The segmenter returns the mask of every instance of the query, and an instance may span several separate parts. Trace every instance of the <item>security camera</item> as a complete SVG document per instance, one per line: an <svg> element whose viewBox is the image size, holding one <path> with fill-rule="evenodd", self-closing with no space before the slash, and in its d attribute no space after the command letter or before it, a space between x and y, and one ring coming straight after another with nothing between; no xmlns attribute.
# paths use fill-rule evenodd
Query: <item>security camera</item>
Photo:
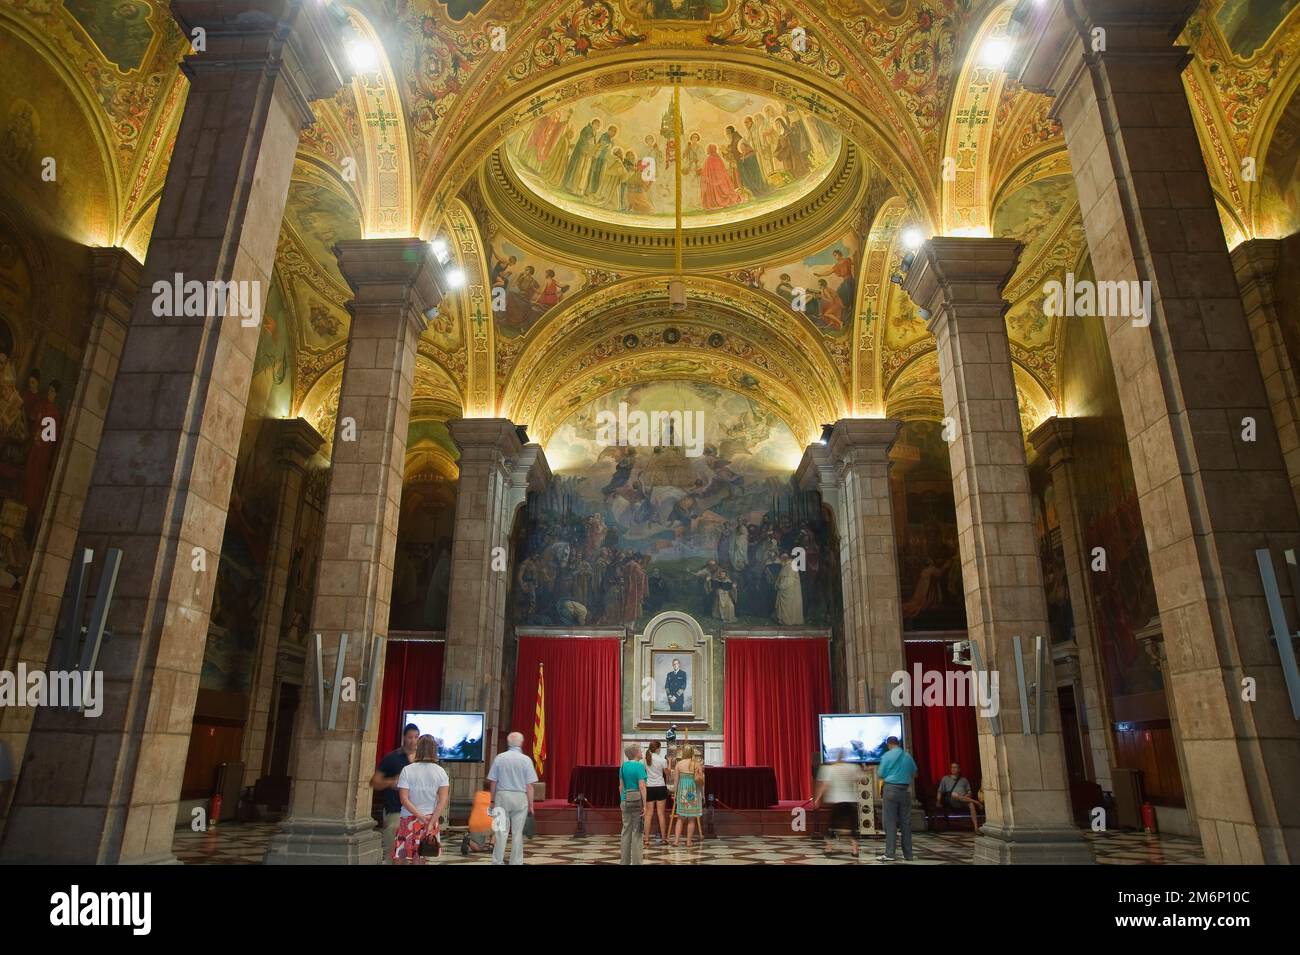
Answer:
<svg viewBox="0 0 1300 955"><path fill-rule="evenodd" d="M964 641L957 641L952 644L952 661L954 665L970 666L972 662L970 654L970 640Z"/></svg>

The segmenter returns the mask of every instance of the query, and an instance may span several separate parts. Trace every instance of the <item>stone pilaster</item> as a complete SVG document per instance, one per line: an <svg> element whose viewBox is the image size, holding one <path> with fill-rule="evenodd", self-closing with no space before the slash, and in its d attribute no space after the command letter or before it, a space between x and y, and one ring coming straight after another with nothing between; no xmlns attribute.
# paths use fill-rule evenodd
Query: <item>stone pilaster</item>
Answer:
<svg viewBox="0 0 1300 955"><path fill-rule="evenodd" d="M1033 529L1031 495L1007 331L1002 291L1015 269L1022 247L1012 239L933 238L917 253L903 287L928 317L928 327L936 337L945 414L955 429L950 455L970 640L979 646L985 667L999 674L1000 734L993 734L990 719L977 717L987 821L975 843L975 862L1048 863L1089 862L1092 853L1072 823L1054 680L1044 679L1043 733L1030 733L1022 722L1012 638L1020 636L1031 681L1034 637L1042 636L1048 653L1050 640L1041 567ZM1044 673L1050 673L1051 657L1044 660Z"/></svg>
<svg viewBox="0 0 1300 955"><path fill-rule="evenodd" d="M1230 253L1232 262L1278 436L1279 448L1284 460L1293 495L1300 505L1300 378L1297 367L1300 356L1300 333L1295 314L1282 315L1275 283L1283 256L1283 240L1255 239L1240 244Z"/></svg>
<svg viewBox="0 0 1300 955"><path fill-rule="evenodd" d="M510 538L516 516L530 490L540 490L550 478L550 470L539 444L522 444L514 424L503 418L453 420L448 427L460 451L458 487L453 542L443 696L444 705L486 710L485 755L489 762L495 753L499 735L510 728L502 726L502 699L503 650L506 604L510 583ZM469 799L481 783L484 767L460 764L450 768L453 799Z"/></svg>
<svg viewBox="0 0 1300 955"><path fill-rule="evenodd" d="M901 710L891 703L892 674L906 669L902 627L895 533L889 475L891 464L888 456L902 423L893 419L843 419L835 424L826 446L810 445L795 476L802 488L820 490L835 519L839 544L844 613L847 693L850 709L874 712Z"/></svg>
<svg viewBox="0 0 1300 955"><path fill-rule="evenodd" d="M59 439L62 443L45 500L46 516L40 519L29 570L4 661L4 669L14 673L19 663L44 670L49 657L61 601L75 551L76 539L127 330L131 309L140 287L141 267L129 253L117 247L91 250L95 295L88 336L75 388ZM21 766L36 710L23 707L4 707L0 709L0 743L8 745L15 767ZM0 804L0 818L9 807Z"/></svg>
<svg viewBox="0 0 1300 955"><path fill-rule="evenodd" d="M1077 710L1085 728L1094 781L1106 791L1112 788L1111 766L1116 765L1111 731L1111 706L1104 678L1100 638L1093 619L1089 553L1080 531L1073 482L1073 419L1052 417L1031 433L1030 440L1044 463L1053 487L1060 530L1078 654L1078 682L1083 692L1076 695Z"/></svg>
<svg viewBox="0 0 1300 955"><path fill-rule="evenodd" d="M311 459L320 449L323 439L308 422L300 418L268 420L264 426L276 429L276 461L281 470L276 516L268 549L268 564L257 637L249 711L244 730L242 759L245 765L244 786L253 785L264 773L270 710L275 694L276 662L282 630L284 606L307 468Z"/></svg>
<svg viewBox="0 0 1300 955"><path fill-rule="evenodd" d="M1253 551L1293 546L1300 523L1259 361L1226 245L1181 75L1190 53L1172 45L1193 5L1180 0L1068 0L1035 11L1023 34L1022 82L1056 95L1054 112L1063 126L1097 281L1147 284L1151 315L1111 314L1104 318L1143 519L1177 713L1207 861L1229 863L1285 863L1300 860L1300 727L1292 718ZM1256 680L1256 700L1242 700L1242 679ZM1246 418L1256 421L1255 441L1242 439Z"/></svg>
<svg viewBox="0 0 1300 955"><path fill-rule="evenodd" d="M428 244L415 238L340 241L335 248L341 271L355 293L349 307L352 317L340 393L320 562L310 628L304 719L300 720L290 815L267 848L267 864L379 863L383 853L380 835L371 816L372 793L369 786L375 763L377 722L383 684L369 687L372 703L368 721L363 707L373 636L387 637L395 549L418 339L428 325L426 316L441 300L442 275ZM313 660L315 635L322 635L322 672L333 682L342 633L348 634L343 678L357 681L354 702L341 697L335 729L322 729L317 701L320 686ZM326 691L324 712L330 712L330 693Z"/></svg>
<svg viewBox="0 0 1300 955"><path fill-rule="evenodd" d="M240 315L167 315L177 282L232 282L259 311L266 299L299 133L313 118L308 101L333 95L343 83L341 27L322 5L291 0L172 0L171 9L187 36L202 26L207 48L182 62L191 84L167 175L84 508L79 543L101 555L111 546L124 552L110 617L113 635L100 656L106 700L99 718L46 709L37 714L0 858L68 863L173 861L171 848L231 484L259 331L256 320L247 328Z"/></svg>

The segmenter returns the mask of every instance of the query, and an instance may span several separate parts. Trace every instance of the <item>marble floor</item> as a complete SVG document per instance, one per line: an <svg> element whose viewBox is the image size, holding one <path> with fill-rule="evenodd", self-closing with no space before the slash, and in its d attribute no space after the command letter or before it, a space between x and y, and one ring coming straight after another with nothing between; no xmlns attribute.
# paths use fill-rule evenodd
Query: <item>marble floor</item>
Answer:
<svg viewBox="0 0 1300 955"><path fill-rule="evenodd" d="M875 859L883 847L883 838L864 839L859 860L851 857L846 842L831 856L824 855L821 840L814 836L745 836L710 840L689 849L655 844L645 852L645 864L734 865L788 864L793 865L884 865ZM206 833L178 832L173 848L178 859L185 864L261 864L267 843L278 827L273 824L226 824ZM1087 833L1100 864L1125 865L1204 864L1199 842L1184 838L1128 832ZM540 836L528 842L526 863L538 865L583 864L617 864L619 856L618 836ZM971 832L922 833L914 836L914 865L971 864ZM490 854L459 855L459 835L448 842L448 851L435 864L489 864Z"/></svg>

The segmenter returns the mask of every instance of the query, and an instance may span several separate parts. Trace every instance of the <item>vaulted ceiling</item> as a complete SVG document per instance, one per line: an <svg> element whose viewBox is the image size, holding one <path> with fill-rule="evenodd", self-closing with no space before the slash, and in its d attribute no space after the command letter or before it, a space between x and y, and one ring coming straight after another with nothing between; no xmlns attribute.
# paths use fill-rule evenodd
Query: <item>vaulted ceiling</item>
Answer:
<svg viewBox="0 0 1300 955"><path fill-rule="evenodd" d="M441 307L419 347L415 419L498 414L526 423L544 439L582 402L647 379L706 380L746 394L785 420L798 440L812 440L823 422L845 415L931 416L939 406L933 339L892 276L901 258L903 230L1014 236L1025 244L1007 318L1027 426L1058 410L1060 323L1045 317L1036 299L1044 281L1081 265L1086 251L1068 159L1047 98L1026 91L980 59L985 40L1004 34L1014 3L985 0L358 0L346 6L355 41L371 43L375 60L330 101L316 104L317 122L302 135L280 240L266 347L283 374L274 414L303 415L329 434L346 340L348 291L329 250L338 239L390 235L446 237L467 281ZM0 163L57 152L76 170L55 194L16 196L45 210L49 226L88 244L121 245L143 260L187 86L176 65L187 46L162 0L7 0L0 13L8 79L0 85ZM1299 228L1300 14L1288 3L1205 0L1179 39L1195 53L1184 77L1228 240L1289 234ZM671 96L680 89L685 159L683 255L690 308L669 312L664 285L673 270ZM724 190L706 173L711 145L721 158L754 150L745 185ZM593 179L577 147L594 128L625 167ZM790 290L802 288L813 308L795 309Z"/></svg>

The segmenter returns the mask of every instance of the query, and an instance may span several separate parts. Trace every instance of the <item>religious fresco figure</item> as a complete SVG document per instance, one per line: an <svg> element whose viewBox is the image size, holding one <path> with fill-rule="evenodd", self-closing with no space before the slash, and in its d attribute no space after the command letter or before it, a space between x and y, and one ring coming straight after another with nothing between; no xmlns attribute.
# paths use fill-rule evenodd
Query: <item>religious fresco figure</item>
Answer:
<svg viewBox="0 0 1300 955"><path fill-rule="evenodd" d="M781 568L776 580L776 597L773 618L776 623L783 626L802 626L804 622L803 598L799 572L794 566L793 559L789 553L783 553L780 558Z"/></svg>
<svg viewBox="0 0 1300 955"><path fill-rule="evenodd" d="M706 210L715 210L725 208L743 202L745 198L735 189L725 163L719 154L717 145L710 143L700 180L701 203Z"/></svg>
<svg viewBox="0 0 1300 955"><path fill-rule="evenodd" d="M576 195L580 195L584 192L597 148L602 122L598 119L592 119L581 131L570 155L561 185L563 189Z"/></svg>

